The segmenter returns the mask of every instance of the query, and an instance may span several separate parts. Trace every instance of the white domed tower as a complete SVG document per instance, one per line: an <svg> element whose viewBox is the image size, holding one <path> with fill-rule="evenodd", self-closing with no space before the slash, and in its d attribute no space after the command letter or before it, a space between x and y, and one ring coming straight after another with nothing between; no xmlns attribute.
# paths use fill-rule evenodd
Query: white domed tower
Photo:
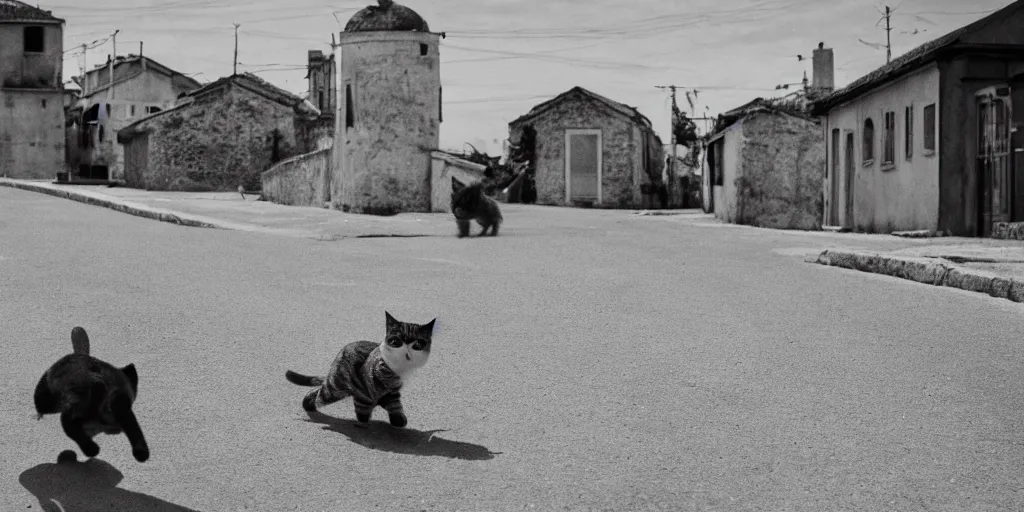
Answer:
<svg viewBox="0 0 1024 512"><path fill-rule="evenodd" d="M441 116L441 92L439 47L439 34L430 33L427 23L411 9L388 0L379 0L379 6L369 6L356 13L341 32L338 47L339 80L331 186L332 207L354 213L387 214L430 211L430 152L438 147Z"/></svg>

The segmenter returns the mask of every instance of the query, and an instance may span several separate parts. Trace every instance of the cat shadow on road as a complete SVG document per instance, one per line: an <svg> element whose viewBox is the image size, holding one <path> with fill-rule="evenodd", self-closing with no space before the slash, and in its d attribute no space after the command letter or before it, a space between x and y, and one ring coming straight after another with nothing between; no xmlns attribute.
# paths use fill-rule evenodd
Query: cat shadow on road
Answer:
<svg viewBox="0 0 1024 512"><path fill-rule="evenodd" d="M74 452L66 451L61 454L57 463L44 463L26 470L19 477L20 484L37 498L44 512L120 512L148 511L153 512L199 512L147 495L116 487L123 480L123 474L107 462L94 458L81 462L76 460Z"/></svg>
<svg viewBox="0 0 1024 512"><path fill-rule="evenodd" d="M444 439L435 435L443 430L422 431L406 427L397 429L384 421L371 421L367 427L359 426L356 420L336 418L317 412L309 412L307 421L323 425L323 429L343 434L352 441L367 448L396 453L424 456L437 456L469 460L489 460L502 452L493 452L481 445Z"/></svg>

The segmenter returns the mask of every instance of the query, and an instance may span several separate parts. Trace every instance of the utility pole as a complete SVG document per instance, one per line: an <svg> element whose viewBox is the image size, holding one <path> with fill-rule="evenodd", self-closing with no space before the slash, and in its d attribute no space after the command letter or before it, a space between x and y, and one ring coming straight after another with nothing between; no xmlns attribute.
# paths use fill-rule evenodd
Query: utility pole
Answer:
<svg viewBox="0 0 1024 512"><path fill-rule="evenodd" d="M656 88L663 89L669 89L671 92L672 107L671 108L671 120L670 124L671 132L672 158L670 161L669 170L669 176L675 176L675 166L677 154L677 145L675 125L676 123L676 113L678 112L677 99L676 95L677 89L677 85L669 85L667 86L656 86Z"/></svg>
<svg viewBox="0 0 1024 512"><path fill-rule="evenodd" d="M81 75L82 81L81 85L82 91L82 97L86 96L88 92L88 82L86 79L88 70L87 65L87 46L84 42L82 45L82 58Z"/></svg>
<svg viewBox="0 0 1024 512"><path fill-rule="evenodd" d="M887 5L883 14L883 18L879 20L879 24L884 18L886 25L885 29L886 33L886 39L887 65L891 60L891 31L892 29L890 24L891 16L895 9L892 9Z"/></svg>
<svg viewBox="0 0 1024 512"><path fill-rule="evenodd" d="M233 75L237 75L238 55L238 29L240 25L238 23L234 23L234 56L233 71Z"/></svg>
<svg viewBox="0 0 1024 512"><path fill-rule="evenodd" d="M114 95L114 67L117 59L116 44L116 36L119 32L119 28L111 35L113 49L112 50L112 56L109 67L109 81L107 93L108 103L110 99L113 99Z"/></svg>

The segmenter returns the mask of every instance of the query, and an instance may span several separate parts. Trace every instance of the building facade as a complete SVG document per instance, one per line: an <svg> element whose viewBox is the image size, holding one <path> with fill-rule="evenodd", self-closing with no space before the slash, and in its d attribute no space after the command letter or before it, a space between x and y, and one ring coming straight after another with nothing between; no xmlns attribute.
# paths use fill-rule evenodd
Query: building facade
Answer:
<svg viewBox="0 0 1024 512"><path fill-rule="evenodd" d="M123 149L117 142L116 133L124 127L149 115L173 107L180 96L202 86L196 80L144 56L129 54L108 62L87 72L84 77L75 77L83 92L69 111L69 129L73 134L68 138L76 140L75 159L69 163L78 178L121 180L125 178Z"/></svg>
<svg viewBox="0 0 1024 512"><path fill-rule="evenodd" d="M124 146L125 164L125 181L129 187L151 190L202 191L232 191L241 186L248 190L259 190L260 174L276 163L300 153L296 139L296 125L320 113L302 98L276 87L251 74L246 73L222 78L184 95L174 107L151 115L122 128L117 135L118 142Z"/></svg>
<svg viewBox="0 0 1024 512"><path fill-rule="evenodd" d="M580 205L614 208L640 208L644 206L644 191L660 187L665 166L664 145L655 133L649 120L635 109L580 87L576 87L538 105L509 124L509 142L517 146L522 143L524 132L530 131L534 146L534 172L538 204L569 206Z"/></svg>
<svg viewBox="0 0 1024 512"><path fill-rule="evenodd" d="M0 174L15 178L32 179L53 178L65 169L64 97L62 73L63 61L63 35L64 21L43 10L15 0L4 0L0 5Z"/></svg>
<svg viewBox="0 0 1024 512"><path fill-rule="evenodd" d="M818 102L814 111L821 116L828 147L823 194L826 199L825 224L863 232L927 231L959 236L987 236L1000 224L1024 221L1024 133L1014 128L1024 122L1024 1L1017 1L982 19L915 48Z"/></svg>

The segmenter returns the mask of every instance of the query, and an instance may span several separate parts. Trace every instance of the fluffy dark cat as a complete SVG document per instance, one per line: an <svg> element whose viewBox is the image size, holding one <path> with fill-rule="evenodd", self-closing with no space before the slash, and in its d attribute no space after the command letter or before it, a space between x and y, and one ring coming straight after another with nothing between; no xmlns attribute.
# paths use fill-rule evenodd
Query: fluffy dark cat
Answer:
<svg viewBox="0 0 1024 512"><path fill-rule="evenodd" d="M119 368L90 355L90 343L86 331L81 327L75 327L71 334L73 352L61 358L46 371L38 382L34 394L34 401L39 420L46 414L59 414L64 432L72 440L76 442L87 457L95 457L99 452L99 446L91 439L100 433L114 435L124 433L130 442L134 458L140 462L146 461L150 454L146 440L132 410L132 406L137 395L138 375L134 364Z"/></svg>
<svg viewBox="0 0 1024 512"><path fill-rule="evenodd" d="M456 219L460 238L470 235L470 221L474 220L483 227L479 237L485 235L490 227L492 237L496 236L500 225L503 219L497 202L484 193L484 186L482 182L476 182L468 186L452 176L451 210Z"/></svg>
<svg viewBox="0 0 1024 512"><path fill-rule="evenodd" d="M403 385L414 372L425 365L430 353L433 328L436 319L422 325L397 321L386 311L386 332L384 342L356 341L345 346L334 359L325 377L314 377L286 371L286 379L297 385L318 387L309 392L302 401L303 408L308 412L352 396L357 420L363 426L369 422L373 409L379 405L388 412L391 425L398 427L406 427L407 419L402 406L400 391Z"/></svg>

